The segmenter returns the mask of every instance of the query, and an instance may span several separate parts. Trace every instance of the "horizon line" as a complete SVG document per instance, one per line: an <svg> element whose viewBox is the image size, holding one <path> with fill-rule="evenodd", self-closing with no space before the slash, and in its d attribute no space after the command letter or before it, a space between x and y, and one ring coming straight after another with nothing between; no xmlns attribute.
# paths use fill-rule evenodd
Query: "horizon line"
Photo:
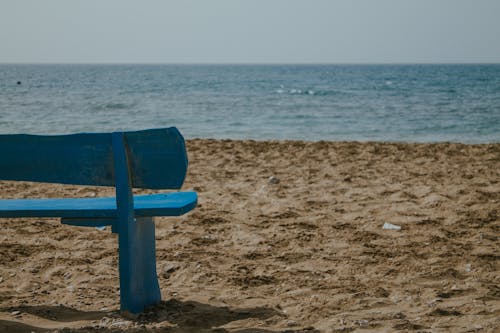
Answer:
<svg viewBox="0 0 500 333"><path fill-rule="evenodd" d="M118 62L105 62L107 61L99 62L8 62L0 62L0 65L176 65L181 66L228 65L255 66L260 65L264 66L289 65L335 65L339 66L360 65L500 65L500 62Z"/></svg>

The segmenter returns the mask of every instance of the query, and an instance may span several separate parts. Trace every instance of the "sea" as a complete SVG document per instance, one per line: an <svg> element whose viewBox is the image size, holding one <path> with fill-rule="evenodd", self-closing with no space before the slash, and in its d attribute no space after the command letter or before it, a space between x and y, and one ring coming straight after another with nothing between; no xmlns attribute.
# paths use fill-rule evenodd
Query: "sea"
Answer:
<svg viewBox="0 0 500 333"><path fill-rule="evenodd" d="M248 139L266 140L427 142L500 143L500 64L434 65L157 65L13 64L0 64L0 133L60 134L65 133L119 131L176 126L188 138Z"/></svg>

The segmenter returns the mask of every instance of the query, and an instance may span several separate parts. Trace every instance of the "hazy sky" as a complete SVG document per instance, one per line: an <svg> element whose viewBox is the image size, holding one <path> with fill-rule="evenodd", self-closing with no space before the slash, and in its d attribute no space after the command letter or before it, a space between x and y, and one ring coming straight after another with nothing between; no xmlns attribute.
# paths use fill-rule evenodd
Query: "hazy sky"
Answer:
<svg viewBox="0 0 500 333"><path fill-rule="evenodd" d="M500 0L178 0L0 0L0 63L46 63L313 63L439 63L500 62Z"/></svg>

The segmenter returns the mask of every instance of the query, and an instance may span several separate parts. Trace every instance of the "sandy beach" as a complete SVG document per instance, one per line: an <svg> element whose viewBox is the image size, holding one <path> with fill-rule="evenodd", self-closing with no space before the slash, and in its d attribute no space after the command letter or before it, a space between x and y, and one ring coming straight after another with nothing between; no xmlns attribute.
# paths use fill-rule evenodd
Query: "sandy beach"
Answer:
<svg viewBox="0 0 500 333"><path fill-rule="evenodd" d="M57 219L0 219L0 332L287 332L500 332L500 216L500 144L465 145L448 143L430 144L280 141L268 142L199 139L186 142L190 163L184 190L195 189L199 195L199 205L194 211L179 218L156 218L157 267L163 302L134 319L120 317L117 262L117 238L111 231L61 225ZM53 197L89 197L114 195L114 189L80 186L0 181L0 198ZM395 226L400 230L385 229L384 225Z"/></svg>

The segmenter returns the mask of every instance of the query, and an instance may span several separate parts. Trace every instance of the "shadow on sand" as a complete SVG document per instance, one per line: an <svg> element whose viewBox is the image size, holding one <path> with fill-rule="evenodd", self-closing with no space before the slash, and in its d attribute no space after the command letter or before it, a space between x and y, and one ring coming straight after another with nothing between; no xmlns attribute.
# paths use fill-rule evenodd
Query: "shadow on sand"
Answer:
<svg viewBox="0 0 500 333"><path fill-rule="evenodd" d="M193 332L208 333L224 333L228 332L241 333L274 333L278 332L295 333L305 332L310 333L320 332L311 328L300 330L290 330L276 331L258 328L249 328L230 330L218 327L239 320L252 319L265 320L275 316L282 317L282 313L274 309L264 307L233 309L226 307L219 307L192 301L181 301L173 299L161 303L148 309L133 320L137 324L129 328L95 327L90 325L82 328L64 328L65 324L77 321L99 321L106 317L120 317L117 312L105 312L101 311L85 312L62 306L26 306L3 308L0 311L6 313L11 313L19 311L20 315L27 314L55 322L53 328L36 327L22 322L22 317L18 320L0 320L0 332L24 333L39 332L50 332L57 331L62 333L111 332L127 332L131 333L146 332L189 333ZM150 324L161 323L166 321L175 327L145 328Z"/></svg>

